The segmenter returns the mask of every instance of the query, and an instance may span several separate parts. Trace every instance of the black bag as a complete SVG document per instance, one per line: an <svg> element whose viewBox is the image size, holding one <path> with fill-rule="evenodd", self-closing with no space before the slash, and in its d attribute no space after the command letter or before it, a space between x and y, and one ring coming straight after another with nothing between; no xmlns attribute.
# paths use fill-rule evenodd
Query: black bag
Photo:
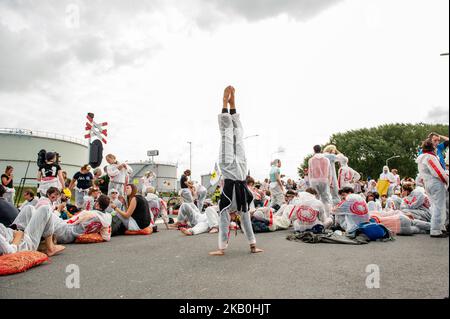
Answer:
<svg viewBox="0 0 450 319"><path fill-rule="evenodd" d="M90 145L89 164L92 168L96 168L100 166L102 162L103 156L103 145L101 141L99 140L94 140Z"/></svg>
<svg viewBox="0 0 450 319"><path fill-rule="evenodd" d="M43 149L39 151L37 159L37 164L38 168L40 168L44 166L46 162L46 150Z"/></svg>
<svg viewBox="0 0 450 319"><path fill-rule="evenodd" d="M259 233L270 232L270 230L268 226L269 223L268 222L255 219L252 219L252 226L254 233Z"/></svg>
<svg viewBox="0 0 450 319"><path fill-rule="evenodd" d="M114 216L112 217L111 228L111 236L113 236L124 235L126 230L126 229L123 223L119 217L118 216Z"/></svg>

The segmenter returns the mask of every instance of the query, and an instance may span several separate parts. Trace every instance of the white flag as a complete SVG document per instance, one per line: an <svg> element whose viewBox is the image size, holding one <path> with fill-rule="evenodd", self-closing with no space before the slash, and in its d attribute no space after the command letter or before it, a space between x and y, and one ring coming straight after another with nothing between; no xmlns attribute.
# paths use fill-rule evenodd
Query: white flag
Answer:
<svg viewBox="0 0 450 319"><path fill-rule="evenodd" d="M220 180L221 175L220 170L220 169L217 163L215 163L215 165L210 177L210 184L213 185L217 184Z"/></svg>

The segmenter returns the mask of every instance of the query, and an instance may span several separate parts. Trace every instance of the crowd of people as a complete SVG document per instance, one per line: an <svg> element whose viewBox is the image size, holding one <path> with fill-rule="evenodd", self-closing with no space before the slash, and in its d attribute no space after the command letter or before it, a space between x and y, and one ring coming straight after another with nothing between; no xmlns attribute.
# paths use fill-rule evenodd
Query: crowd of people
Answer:
<svg viewBox="0 0 450 319"><path fill-rule="evenodd" d="M417 158L418 174L415 178L407 177L401 178L397 170L384 166L378 179L362 181L361 174L351 168L349 159L333 145L313 147L314 154L309 160L301 179L287 179L282 173L282 162L278 159L272 161L268 177L260 183L247 174L247 164L243 140L243 128L235 103L235 89L229 85L224 92L222 112L218 116L220 138L219 166L221 173L220 192L211 199L207 199L207 189L199 183L192 182L190 169L184 172L180 181L180 193L181 203L175 224L169 220L167 204L158 194L153 184L155 176L153 172L146 172L138 187L129 181L133 170L127 163L118 161L112 153L106 156L107 165L102 169L84 165L70 180L60 166L57 154L53 152L46 153L37 171L38 195L31 189L24 190L24 201L17 209L14 205L13 167L8 166L1 177L0 194L0 254L7 254L27 250L41 250L52 256L64 250L64 245L75 242L79 237L89 234L99 234L104 241L109 241L112 236L148 230L147 234L157 231L156 220L161 217L167 230L177 230L188 236L210 233L218 233L218 249L209 253L215 256L224 255L229 243L231 231L242 230L253 254L264 251L257 247L255 232L292 229L297 232L311 231L318 233L328 230L351 234L357 231L362 224L370 222L383 224L395 235L429 234L433 238L448 238L448 188L449 184L448 167L448 138L432 133L423 141Z"/></svg>

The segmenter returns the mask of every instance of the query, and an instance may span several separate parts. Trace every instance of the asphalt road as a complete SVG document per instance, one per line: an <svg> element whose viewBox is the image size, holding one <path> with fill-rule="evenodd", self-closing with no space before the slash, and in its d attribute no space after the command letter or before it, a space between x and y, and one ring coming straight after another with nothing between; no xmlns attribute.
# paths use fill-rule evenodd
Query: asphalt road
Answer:
<svg viewBox="0 0 450 319"><path fill-rule="evenodd" d="M281 298L285 299L322 298L441 298L449 297L449 239L433 239L425 235L417 235L413 237L398 237L395 242L380 243L376 242L359 246L327 244L307 244L285 240L288 231L257 234L258 245L266 251L260 254L250 254L244 235L239 233L237 237L232 236L226 256L218 257L207 256L209 251L216 249L218 234L205 234L189 237L182 236L181 232L162 230L150 236L131 236L114 237L110 243L83 245L68 245L64 253L52 258L51 262L32 269L25 273L0 278L0 299L13 298L148 298L152 299L169 298L250 298ZM366 288L366 267L371 264L378 265L380 272L380 288ZM80 288L70 289L66 287L67 265L76 264L80 271Z"/></svg>

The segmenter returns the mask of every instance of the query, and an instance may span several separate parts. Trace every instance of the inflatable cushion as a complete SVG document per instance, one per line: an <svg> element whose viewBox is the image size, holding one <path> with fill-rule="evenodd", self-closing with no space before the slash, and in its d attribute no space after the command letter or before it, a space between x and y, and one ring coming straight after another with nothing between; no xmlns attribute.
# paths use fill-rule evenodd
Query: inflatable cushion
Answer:
<svg viewBox="0 0 450 319"><path fill-rule="evenodd" d="M41 264L49 260L49 257L45 254L40 252L34 251L24 251L12 254L0 256L0 276L5 275L9 275L24 272L33 267Z"/></svg>

